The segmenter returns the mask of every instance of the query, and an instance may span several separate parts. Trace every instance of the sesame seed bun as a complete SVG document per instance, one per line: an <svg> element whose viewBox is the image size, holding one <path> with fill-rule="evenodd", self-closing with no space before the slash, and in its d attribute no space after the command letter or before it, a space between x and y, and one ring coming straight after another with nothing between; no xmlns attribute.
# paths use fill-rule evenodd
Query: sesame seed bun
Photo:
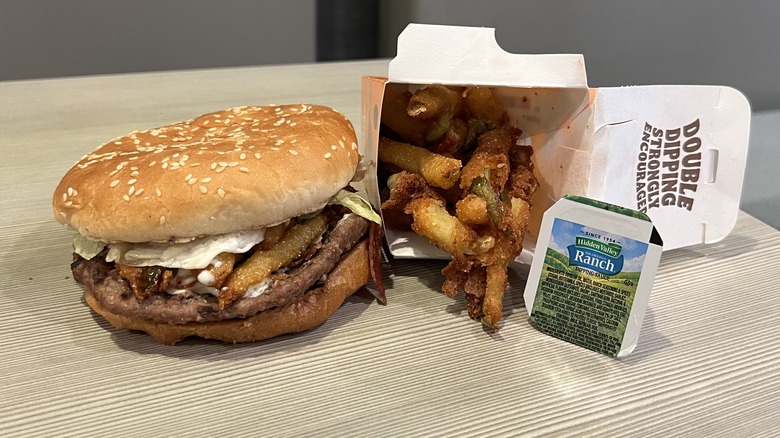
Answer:
<svg viewBox="0 0 780 438"><path fill-rule="evenodd" d="M354 129L348 119L333 109L324 106L301 104L259 107L240 107L208 114L189 120L115 138L84 157L63 177L53 196L54 215L59 222L70 225L85 237L108 242L151 242L220 234L272 225L322 208L333 194L348 184L355 172L359 159Z"/></svg>

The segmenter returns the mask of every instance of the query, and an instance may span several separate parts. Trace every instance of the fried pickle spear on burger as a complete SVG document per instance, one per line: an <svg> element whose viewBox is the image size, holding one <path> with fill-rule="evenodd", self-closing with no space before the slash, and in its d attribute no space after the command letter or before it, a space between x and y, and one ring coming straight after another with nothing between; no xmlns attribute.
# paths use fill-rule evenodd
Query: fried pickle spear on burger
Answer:
<svg viewBox="0 0 780 438"><path fill-rule="evenodd" d="M452 260L442 271L445 277L441 291L452 297L463 291L469 316L480 321L491 330L498 330L503 311L502 302L507 286L507 271L509 264L520 254L528 224L531 197L538 186L533 170L530 147L516 145L522 131L510 125L507 111L488 87L450 87L431 85L406 94L403 101L408 101L407 115L413 118L400 125L405 133L414 124L427 132L411 137L393 129L401 119L394 113L387 124L383 113L384 134L400 139L383 138L380 142L379 159L390 168L400 168L404 171L393 174L388 181L389 193L381 207L387 213L402 211L412 218L411 228L435 245L451 254ZM423 174L421 165L398 165L406 160L421 160L414 157L424 157L429 161L445 159L460 161L461 165L456 184L446 191ZM428 139L435 125L423 127L422 120L428 120L447 121L448 127L434 143ZM400 140L411 143L406 149L392 147ZM389 95L401 93L397 87Z"/></svg>

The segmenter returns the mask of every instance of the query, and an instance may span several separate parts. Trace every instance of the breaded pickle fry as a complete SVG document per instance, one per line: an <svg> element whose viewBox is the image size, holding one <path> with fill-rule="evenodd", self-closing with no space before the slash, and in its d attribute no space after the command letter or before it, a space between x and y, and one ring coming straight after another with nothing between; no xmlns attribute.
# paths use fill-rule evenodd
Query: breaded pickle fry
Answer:
<svg viewBox="0 0 780 438"><path fill-rule="evenodd" d="M413 216L414 221L412 227L415 232L425 237L435 245L451 254L481 254L490 250L496 242L492 236L480 236L474 231L454 217L449 214L441 202L428 198L419 198L409 202L405 211Z"/></svg>
<svg viewBox="0 0 780 438"><path fill-rule="evenodd" d="M425 137L425 145L429 145L434 143L441 139L450 129L453 121L452 113L445 113L434 121Z"/></svg>
<svg viewBox="0 0 780 438"><path fill-rule="evenodd" d="M451 123L447 131L434 145L430 147L431 151L440 154L452 154L459 151L465 143L468 132L467 123L460 119L452 119Z"/></svg>
<svg viewBox="0 0 780 438"><path fill-rule="evenodd" d="M482 135L484 132L495 129L497 127L484 120L473 118L469 118L467 123L467 132L464 140L463 149L469 150L476 146L478 137Z"/></svg>
<svg viewBox="0 0 780 438"><path fill-rule="evenodd" d="M472 117L488 121L494 125L499 127L507 124L509 120L507 112L501 103L492 92L490 88L477 86L467 88L464 94L466 105Z"/></svg>
<svg viewBox="0 0 780 438"><path fill-rule="evenodd" d="M409 116L406 110L412 95L409 91L403 91L398 87L391 84L386 87L385 94L382 105L382 123L396 133L407 142L420 145L425 144L428 133L431 127L432 121Z"/></svg>
<svg viewBox="0 0 780 438"><path fill-rule="evenodd" d="M485 170L482 175L474 179L471 186L470 191L474 194L485 200L487 213L496 225L500 224L504 215L504 206L498 194L494 190L490 183L489 177L487 176L489 172Z"/></svg>
<svg viewBox="0 0 780 438"><path fill-rule="evenodd" d="M287 229L289 221L276 225L277 226L268 227L265 232L264 239L259 245L259 249L263 250L267 250L274 246L283 236Z"/></svg>
<svg viewBox="0 0 780 438"><path fill-rule="evenodd" d="M416 173L422 176L430 185L446 189L455 185L460 175L461 164L459 160L433 153L424 148L391 140L382 136L379 145L379 159L384 162L392 164L408 172Z"/></svg>
<svg viewBox="0 0 780 438"><path fill-rule="evenodd" d="M503 299L507 286L507 264L494 264L486 267L486 278L485 293L482 303L482 323L495 331L499 330L498 323L502 318L503 306Z"/></svg>
<svg viewBox="0 0 780 438"><path fill-rule="evenodd" d="M490 182L496 192L501 191L506 183L510 173L510 162L507 154L519 135L521 130L508 126L499 129L488 131L479 137L478 146L462 170L461 174L460 187L464 190L469 190L475 178L484 174L485 169L489 170Z"/></svg>
<svg viewBox="0 0 780 438"><path fill-rule="evenodd" d="M488 212L487 203L485 199L480 196L473 194L469 194L464 198L457 202L455 207L456 215L462 222L470 226L473 225L486 225L490 219Z"/></svg>
<svg viewBox="0 0 780 438"><path fill-rule="evenodd" d="M417 174L404 171L392 175L388 180L388 186L390 189L390 197L385 201L381 205L382 210L402 209L413 199L424 197L434 199L438 201L445 202L444 198L427 184L424 178Z"/></svg>
<svg viewBox="0 0 780 438"><path fill-rule="evenodd" d="M249 258L236 268L228 279L226 286L220 290L219 299L221 308L246 294L249 287L261 281L280 268L289 264L303 253L327 228L327 221L324 215L320 214L290 228L278 243L267 251L259 250L253 253Z"/></svg>
<svg viewBox="0 0 780 438"><path fill-rule="evenodd" d="M213 282L208 285L219 289L233 271L237 256L232 253L223 252L217 255L213 261L203 270L209 272L213 278Z"/></svg>
<svg viewBox="0 0 780 438"><path fill-rule="evenodd" d="M453 114L460 103L462 98L461 93L440 84L434 84L418 90L414 92L407 107L407 114L412 117L427 119L437 118L446 113Z"/></svg>

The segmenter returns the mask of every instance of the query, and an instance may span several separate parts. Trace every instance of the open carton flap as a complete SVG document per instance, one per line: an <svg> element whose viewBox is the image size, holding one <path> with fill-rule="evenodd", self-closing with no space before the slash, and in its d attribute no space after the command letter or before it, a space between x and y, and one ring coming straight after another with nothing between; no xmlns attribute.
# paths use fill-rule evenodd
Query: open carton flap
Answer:
<svg viewBox="0 0 780 438"><path fill-rule="evenodd" d="M495 29L489 28L409 24L398 38L397 55L390 63L388 77L391 82L412 83L435 83L460 85L477 84L489 86L537 87L588 87L583 56L579 54L560 54L524 55L508 53L499 46L495 38Z"/></svg>
<svg viewBox="0 0 780 438"><path fill-rule="evenodd" d="M711 243L721 240L730 232L736 222L746 162L750 122L750 108L745 96L733 88L713 86L639 86L618 88L602 88L595 91L593 125L595 130L587 196L607 202L646 212L658 229L665 242L665 250L701 243Z"/></svg>

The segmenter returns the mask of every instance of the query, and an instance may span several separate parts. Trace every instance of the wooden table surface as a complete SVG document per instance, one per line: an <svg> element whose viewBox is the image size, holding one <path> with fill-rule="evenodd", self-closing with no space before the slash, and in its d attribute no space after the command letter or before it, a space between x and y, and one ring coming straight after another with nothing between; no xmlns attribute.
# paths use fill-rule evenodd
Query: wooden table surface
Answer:
<svg viewBox="0 0 780 438"><path fill-rule="evenodd" d="M313 331L254 344L228 345L193 339L173 347L162 346L143 334L115 330L84 305L81 287L70 277L71 233L53 221L50 198L59 179L79 157L114 136L237 105L304 102L326 104L341 110L360 128L360 76L385 74L387 61L356 62L156 73L0 83L0 310L0 436L451 436L470 435L749 436L776 433L780 428L780 232L741 212L735 230L721 243L664 252L637 350L619 361L546 336L530 327L522 297L527 266L512 268L503 330L492 336L466 317L463 302L439 294L441 261L393 261L385 267L389 304L382 307L361 296L352 296L328 322Z"/></svg>

